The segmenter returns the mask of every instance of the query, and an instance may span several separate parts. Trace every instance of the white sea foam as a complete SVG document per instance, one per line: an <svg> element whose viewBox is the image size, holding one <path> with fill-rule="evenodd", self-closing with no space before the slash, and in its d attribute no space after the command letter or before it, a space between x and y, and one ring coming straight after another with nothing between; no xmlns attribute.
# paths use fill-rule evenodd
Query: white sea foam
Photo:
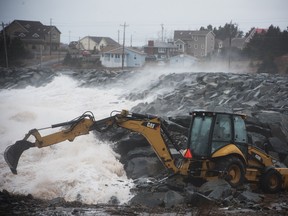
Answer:
<svg viewBox="0 0 288 216"><path fill-rule="evenodd" d="M3 154L6 147L18 140L22 139L27 132L33 128L42 128L53 124L70 120L80 115L85 111L89 110L93 111L96 119L107 117L110 115L110 111L114 110L129 109L134 103L127 101L117 101L121 91L115 89L105 90L98 88L81 88L77 86L77 82L67 76L57 76L55 80L46 86L37 88L33 87L28 87L24 89L4 90L0 91L0 128L1 140L0 149L1 153L0 162L0 189L5 189L11 192L23 194L31 194L36 197L48 199L59 197L63 197L68 201L78 200L87 203L107 203L112 196L116 196L121 203L125 203L131 198L130 189L133 185L132 181L127 178L123 166L118 160L117 154L113 152L109 143L103 143L98 140L91 134L85 136L77 137L74 142L66 142L43 149L33 148L25 151L20 159L18 167L18 175L16 176L11 173L4 160ZM51 131L41 131L42 134L51 133Z"/></svg>

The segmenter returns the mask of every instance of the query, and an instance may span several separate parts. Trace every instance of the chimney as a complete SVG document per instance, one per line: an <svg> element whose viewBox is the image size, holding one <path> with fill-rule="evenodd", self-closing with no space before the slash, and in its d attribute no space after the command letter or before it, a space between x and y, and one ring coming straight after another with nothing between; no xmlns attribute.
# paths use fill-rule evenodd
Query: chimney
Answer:
<svg viewBox="0 0 288 216"><path fill-rule="evenodd" d="M150 47L154 47L154 41L153 40L149 40L148 43L149 48Z"/></svg>

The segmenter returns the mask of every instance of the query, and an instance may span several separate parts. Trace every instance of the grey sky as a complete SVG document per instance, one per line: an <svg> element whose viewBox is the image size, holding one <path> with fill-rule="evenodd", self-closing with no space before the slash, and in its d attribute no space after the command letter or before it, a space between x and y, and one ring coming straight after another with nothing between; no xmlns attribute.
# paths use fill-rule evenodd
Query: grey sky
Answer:
<svg viewBox="0 0 288 216"><path fill-rule="evenodd" d="M223 26L231 21L238 24L239 29L245 33L251 29L251 27L267 28L272 24L281 28L281 30L287 29L288 23L288 0L240 0L236 1L232 0L169 0L0 0L0 21L6 23L12 22L15 19L31 20L40 21L47 26L52 18L52 24L57 26L61 33L61 41L67 43L70 41L78 39L88 35L93 36L108 36L118 41L118 31L120 31L120 40L122 44L123 27L119 26L126 22L128 26L126 29L126 44L130 46L131 36L132 36L133 45L144 45L148 39L156 39L160 37L161 33L161 24L164 24L164 34L166 38L172 38L174 30L196 30L203 26L205 27L210 24L215 27Z"/></svg>

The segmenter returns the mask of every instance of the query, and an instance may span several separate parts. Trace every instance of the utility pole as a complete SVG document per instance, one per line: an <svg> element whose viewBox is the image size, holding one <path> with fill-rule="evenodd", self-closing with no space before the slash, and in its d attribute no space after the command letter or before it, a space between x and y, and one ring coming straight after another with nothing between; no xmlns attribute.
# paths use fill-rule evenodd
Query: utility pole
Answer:
<svg viewBox="0 0 288 216"><path fill-rule="evenodd" d="M118 30L118 44L120 44L120 30Z"/></svg>
<svg viewBox="0 0 288 216"><path fill-rule="evenodd" d="M229 30L229 42L228 57L228 72L230 72L231 60L231 55L230 51L231 53L231 48L232 34L231 32L232 20L230 21Z"/></svg>
<svg viewBox="0 0 288 216"><path fill-rule="evenodd" d="M69 29L69 45L71 41L70 42L70 37L71 31Z"/></svg>
<svg viewBox="0 0 288 216"><path fill-rule="evenodd" d="M40 45L40 68L42 68L42 45Z"/></svg>
<svg viewBox="0 0 288 216"><path fill-rule="evenodd" d="M80 37L79 35L78 42L78 48L80 51Z"/></svg>
<svg viewBox="0 0 288 216"><path fill-rule="evenodd" d="M161 24L162 34L162 42L164 42L164 24Z"/></svg>
<svg viewBox="0 0 288 216"><path fill-rule="evenodd" d="M90 52L90 36L88 34L88 49Z"/></svg>
<svg viewBox="0 0 288 216"><path fill-rule="evenodd" d="M8 62L7 48L6 39L5 27L3 21L2 24L3 31L4 43L5 54L6 64L7 69L9 67Z"/></svg>
<svg viewBox="0 0 288 216"><path fill-rule="evenodd" d="M124 25L119 25L124 27L122 28L124 29L123 32L123 42L122 57L122 71L124 69L124 65L125 51L125 31L126 27L128 27L128 25L126 25L126 22L124 22Z"/></svg>
<svg viewBox="0 0 288 216"><path fill-rule="evenodd" d="M52 18L50 18L50 57L52 53Z"/></svg>

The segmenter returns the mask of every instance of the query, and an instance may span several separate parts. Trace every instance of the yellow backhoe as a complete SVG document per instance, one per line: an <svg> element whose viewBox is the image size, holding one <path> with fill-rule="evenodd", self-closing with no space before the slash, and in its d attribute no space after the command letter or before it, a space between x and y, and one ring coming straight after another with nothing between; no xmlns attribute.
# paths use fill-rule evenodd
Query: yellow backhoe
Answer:
<svg viewBox="0 0 288 216"><path fill-rule="evenodd" d="M61 127L60 131L44 136L40 134L39 129L33 129L28 132L23 139L10 146L8 146L4 153L5 159L13 174L17 174L17 167L20 156L26 150L32 147L36 147L40 148L59 143L66 140L72 141L78 136L87 134L91 131L95 130L101 132L108 130L112 127L121 127L142 134L151 145L159 159L170 173L187 176L192 179L212 180L218 178L224 178L233 187L237 187L241 185L245 182L250 182L257 183L266 193L275 193L283 189L288 188L288 168L280 166L278 162L264 151L258 148L252 144L248 143L247 134L244 120L246 116L242 114L201 111L191 112L191 121L189 132L187 148L182 150L173 140L170 133L167 128L167 122L163 119L156 116L133 113L126 110L121 111L113 111L109 117L96 121L92 112L87 112L74 120L53 125L49 128ZM176 149L179 153L177 159L172 152ZM29 141L31 136L36 140L33 142Z"/></svg>

